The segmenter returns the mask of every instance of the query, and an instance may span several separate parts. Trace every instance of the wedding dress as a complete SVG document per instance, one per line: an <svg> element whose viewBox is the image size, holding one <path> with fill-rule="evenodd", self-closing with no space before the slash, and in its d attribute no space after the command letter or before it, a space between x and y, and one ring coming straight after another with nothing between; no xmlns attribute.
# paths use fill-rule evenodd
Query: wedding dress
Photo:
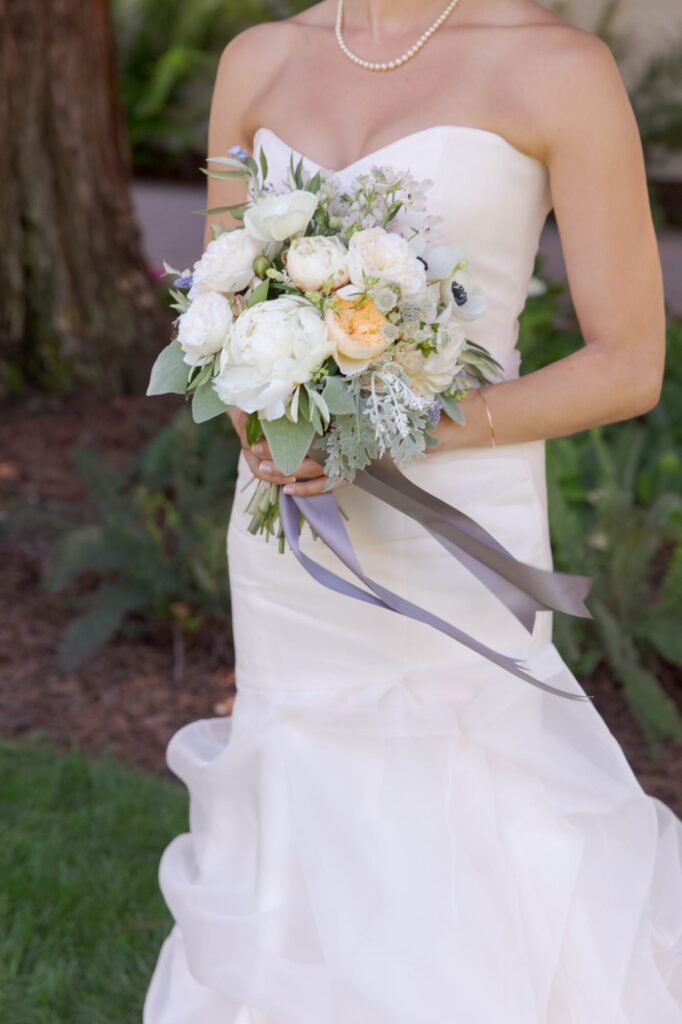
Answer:
<svg viewBox="0 0 682 1024"><path fill-rule="evenodd" d="M664 804L644 793L617 742L592 704L545 694L425 625L324 589L287 553L247 531L250 474L243 457L227 536L236 654L237 694L231 716L188 723L168 743L168 764L190 790L190 831L172 840L160 860L160 886L176 922L162 948L145 1001L144 1024L679 1024L682 1019L682 824ZM492 351L510 378L519 373L518 327L542 227L552 203L546 166L493 132L471 127L439 124L396 140L338 172L347 181L377 163L433 180L429 207L444 218L444 235L463 248L488 298L488 312L470 325L469 336ZM350 485L337 492L354 546L368 575L504 653L524 658L536 677L584 693L551 643L551 613L539 613L532 637L489 591L411 520ZM475 518L521 560L550 568L543 441L429 455L406 471L414 482ZM272 177L284 177L292 150L273 131L261 127L253 143L266 149ZM302 549L343 576L345 571L305 528Z"/></svg>

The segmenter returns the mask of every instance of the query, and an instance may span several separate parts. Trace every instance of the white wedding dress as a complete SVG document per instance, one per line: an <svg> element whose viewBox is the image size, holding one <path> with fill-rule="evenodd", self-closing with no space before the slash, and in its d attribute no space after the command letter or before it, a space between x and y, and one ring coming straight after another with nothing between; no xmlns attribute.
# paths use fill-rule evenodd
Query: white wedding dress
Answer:
<svg viewBox="0 0 682 1024"><path fill-rule="evenodd" d="M331 592L309 577L291 554L246 532L250 474L242 456L228 536L238 690L232 716L189 723L170 739L167 762L191 792L190 831L175 838L162 855L159 884L176 922L162 948L145 1001L144 1024L679 1024L682 1020L682 824L663 803L645 794L594 704L553 697L516 678L427 626ZM546 167L492 131L441 124L400 138L338 172L346 180L378 163L431 179L430 209L443 216L446 238L462 246L490 305L468 334L493 352L510 378L518 374L517 331L542 226L552 204ZM504 653L526 658L535 675L573 692L583 692L551 644L551 614L540 612L532 638L498 600L415 523L352 486L337 492L355 548L368 575ZM474 517L520 559L550 568L543 442L431 454L407 472L416 483ZM253 142L266 148L272 177L284 177L291 150L274 132L262 127ZM302 550L345 575L330 553L303 528Z"/></svg>

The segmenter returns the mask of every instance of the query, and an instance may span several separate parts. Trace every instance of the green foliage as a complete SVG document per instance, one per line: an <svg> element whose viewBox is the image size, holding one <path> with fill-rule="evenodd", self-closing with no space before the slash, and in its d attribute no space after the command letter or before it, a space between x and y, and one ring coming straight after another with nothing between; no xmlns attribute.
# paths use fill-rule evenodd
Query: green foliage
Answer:
<svg viewBox="0 0 682 1024"><path fill-rule="evenodd" d="M3 827L0 857L3 891L0 900L0 1021L33 1024L104 1024L140 1021L142 1003L160 946L172 923L157 886L159 852L174 835L186 828L185 798L176 784L120 766L107 757L91 762L75 749L67 754L54 753L32 738L29 742L0 744L0 771L3 781L0 804Z"/></svg>
<svg viewBox="0 0 682 1024"><path fill-rule="evenodd" d="M669 326L667 371L661 403L645 417L547 442L548 480L553 548L556 568L591 575L595 583L588 603L594 615L594 623L555 616L555 637L564 656L575 672L587 677L604 660L617 677L642 728L654 748L667 737L682 740L682 718L657 679L663 664L682 669L682 478L682 321ZM561 358L580 344L580 334L564 307L564 289L554 287L543 297L529 299L522 321L520 343L526 372Z"/></svg>
<svg viewBox="0 0 682 1024"><path fill-rule="evenodd" d="M53 548L46 567L46 584L60 593L85 577L85 584L95 573L97 583L75 597L82 610L67 630L60 648L60 662L65 669L77 666L115 636L131 613L172 621L176 629L194 629L208 620L223 622L230 606L225 561L225 533L234 484L239 447L225 416L198 427L183 409L172 423L163 429L136 458L120 469L107 466L96 449L80 448L72 456L96 510L97 520L67 529Z"/></svg>
<svg viewBox="0 0 682 1024"><path fill-rule="evenodd" d="M632 90L632 99L645 149L649 152L679 152L682 148L682 35L653 57L647 65Z"/></svg>
<svg viewBox="0 0 682 1024"><path fill-rule="evenodd" d="M197 155L205 153L207 121L211 94L220 53L234 35L254 24L290 15L308 5L296 0L138 0L113 0L112 6L116 33L121 98L126 112L134 160L138 167L153 166L155 170L185 166L189 156L193 170Z"/></svg>

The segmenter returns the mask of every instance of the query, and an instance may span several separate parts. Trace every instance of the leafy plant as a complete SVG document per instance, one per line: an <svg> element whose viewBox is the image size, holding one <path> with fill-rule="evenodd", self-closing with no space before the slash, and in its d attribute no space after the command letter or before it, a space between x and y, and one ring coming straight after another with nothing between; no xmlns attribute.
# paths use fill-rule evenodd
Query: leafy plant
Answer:
<svg viewBox="0 0 682 1024"><path fill-rule="evenodd" d="M197 155L205 153L205 140L210 99L220 52L234 35L252 25L292 14L308 5L297 0L176 0L113 0L112 7L117 40L120 92L126 114L134 159L137 167L153 166L156 171L185 167L194 171Z"/></svg>
<svg viewBox="0 0 682 1024"><path fill-rule="evenodd" d="M64 635L58 654L61 666L68 670L82 663L116 635L128 617L134 614L170 621L174 632L177 674L181 673L184 634L207 621L224 621L230 606L225 560L225 533L234 484L239 447L225 417L197 427L184 409L137 456L120 469L107 466L96 449L81 446L72 456L98 516L65 532L54 547L46 565L45 580L48 588L61 593L79 581L86 589L73 599L82 608Z"/></svg>
<svg viewBox="0 0 682 1024"><path fill-rule="evenodd" d="M682 322L671 322L668 335L668 365L661 404L644 418L547 442L551 531L556 568L590 574L595 581L589 604L595 618L593 623L556 616L555 640L573 670L588 677L601 662L607 662L621 685L640 726L654 748L667 738L682 740L682 719L677 707L657 678L663 663L682 669L682 498ZM554 287L541 297L529 299L521 324L520 346L524 356L524 369L531 370L564 356L581 342L578 329L564 307L564 288Z"/></svg>

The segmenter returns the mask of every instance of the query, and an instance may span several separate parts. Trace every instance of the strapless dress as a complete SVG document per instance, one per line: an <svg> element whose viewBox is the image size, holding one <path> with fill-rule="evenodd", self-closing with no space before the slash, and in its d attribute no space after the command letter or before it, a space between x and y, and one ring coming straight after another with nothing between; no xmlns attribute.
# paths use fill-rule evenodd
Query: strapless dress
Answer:
<svg viewBox="0 0 682 1024"><path fill-rule="evenodd" d="M175 923L161 950L145 999L144 1024L681 1024L682 1018L682 824L666 805L644 793L615 738L592 704L545 694L427 626L325 590L293 558L247 531L250 472L242 456L227 538L236 656L236 697L231 717L190 722L171 738L166 759L190 793L190 828L163 851L158 878ZM518 330L543 224L552 205L547 167L490 130L440 124L398 139L337 172L346 181L377 163L433 180L429 207L442 217L444 239L460 244L489 300L486 314L470 326L469 337L490 349L510 379L519 373ZM353 543L367 574L503 653L523 658L533 674L577 693L584 692L552 644L552 614L540 612L531 636L495 597L415 523L351 485L337 492ZM476 519L520 560L551 569L543 441L429 455L405 471L417 484ZM260 128L253 143L266 149L272 177L284 177L292 150L272 130ZM343 576L333 556L305 530L302 549Z"/></svg>

